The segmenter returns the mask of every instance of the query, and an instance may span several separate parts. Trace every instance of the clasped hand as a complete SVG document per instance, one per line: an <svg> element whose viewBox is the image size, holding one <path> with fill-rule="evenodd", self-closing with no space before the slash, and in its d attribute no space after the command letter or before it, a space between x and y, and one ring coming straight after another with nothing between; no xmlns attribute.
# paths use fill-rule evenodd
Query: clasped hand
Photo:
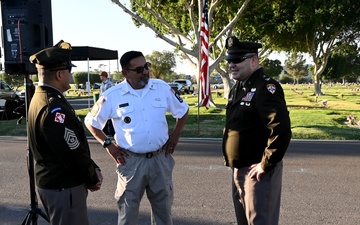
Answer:
<svg viewBox="0 0 360 225"><path fill-rule="evenodd" d="M96 170L96 173L99 181L98 182L98 183L91 187L89 187L89 190L92 192L100 190L103 180L103 177L100 169L98 168L94 169Z"/></svg>

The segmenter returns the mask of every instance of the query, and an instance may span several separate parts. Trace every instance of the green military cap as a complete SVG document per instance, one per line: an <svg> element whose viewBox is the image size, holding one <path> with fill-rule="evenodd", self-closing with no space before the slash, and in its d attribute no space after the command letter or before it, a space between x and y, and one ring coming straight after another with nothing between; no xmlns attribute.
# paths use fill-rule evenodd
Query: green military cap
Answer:
<svg viewBox="0 0 360 225"><path fill-rule="evenodd" d="M67 67L76 67L75 65L71 63L71 57L72 49L70 44L66 42L60 41L59 43L52 47L47 48L40 51L32 55L29 59L31 63L35 63L37 68L50 69L62 67L66 66Z"/></svg>
<svg viewBox="0 0 360 225"><path fill-rule="evenodd" d="M226 60L229 60L241 57L242 56L249 53L258 53L258 49L262 47L263 46L259 43L255 42L241 41L237 38L233 36L228 38L227 37L225 46L227 49L227 53Z"/></svg>

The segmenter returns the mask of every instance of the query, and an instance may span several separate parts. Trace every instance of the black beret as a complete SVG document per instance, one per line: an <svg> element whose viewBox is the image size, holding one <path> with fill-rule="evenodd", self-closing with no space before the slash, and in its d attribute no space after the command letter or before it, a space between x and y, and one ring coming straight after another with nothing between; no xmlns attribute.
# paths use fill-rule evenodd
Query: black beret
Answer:
<svg viewBox="0 0 360 225"><path fill-rule="evenodd" d="M227 60L231 59L238 58L248 53L258 53L258 49L263 47L262 46L260 43L254 42L243 41L239 41L239 39L233 36L228 38L227 37L225 46L227 49L227 53L228 55L226 57Z"/></svg>
<svg viewBox="0 0 360 225"><path fill-rule="evenodd" d="M29 59L31 63L35 63L37 68L49 69L56 68L64 66L76 67L75 65L71 63L71 57L72 49L70 44L66 42L61 41L57 45L42 50L37 53L33 54Z"/></svg>

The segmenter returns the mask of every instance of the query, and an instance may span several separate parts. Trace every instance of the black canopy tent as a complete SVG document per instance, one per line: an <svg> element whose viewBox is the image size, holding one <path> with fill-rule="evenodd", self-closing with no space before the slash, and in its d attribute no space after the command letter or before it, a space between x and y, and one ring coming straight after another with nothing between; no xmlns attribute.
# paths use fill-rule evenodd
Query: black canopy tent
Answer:
<svg viewBox="0 0 360 225"><path fill-rule="evenodd" d="M92 60L111 60L118 59L118 52L115 50L111 50L100 48L85 46L74 46L76 47L72 47L73 52L72 53L71 60L75 61Z"/></svg>
<svg viewBox="0 0 360 225"><path fill-rule="evenodd" d="M118 58L118 52L115 50L110 50L101 48L85 46L73 46L72 49L71 61L83 61L87 60L88 64L88 81L86 85L86 89L88 93L89 98L88 99L88 108L90 108L90 70L89 61L92 60L117 60Z"/></svg>

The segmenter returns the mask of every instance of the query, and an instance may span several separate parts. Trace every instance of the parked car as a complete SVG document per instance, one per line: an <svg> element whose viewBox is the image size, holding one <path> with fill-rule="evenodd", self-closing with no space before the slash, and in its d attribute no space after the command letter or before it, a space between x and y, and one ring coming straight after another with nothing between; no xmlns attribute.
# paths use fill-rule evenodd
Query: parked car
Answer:
<svg viewBox="0 0 360 225"><path fill-rule="evenodd" d="M169 83L169 85L174 91L180 95L183 94L185 94L184 86L182 84L178 83L174 83L176 82L172 83Z"/></svg>
<svg viewBox="0 0 360 225"><path fill-rule="evenodd" d="M1 99L5 99L11 101L18 101L20 100L19 96L18 96L16 91L9 85L5 82L4 81L0 81L0 97Z"/></svg>
<svg viewBox="0 0 360 225"><path fill-rule="evenodd" d="M191 81L187 79L178 79L173 82L175 83L179 83L183 85L184 90L185 94L190 94L194 93L194 86L193 86Z"/></svg>
<svg viewBox="0 0 360 225"><path fill-rule="evenodd" d="M5 106L6 112L2 112L1 117L2 118L9 119L18 118L21 116L13 112L17 107L23 104L23 102L21 102L20 98L15 90L9 85L5 82L4 81L0 81L0 99L5 99L6 101Z"/></svg>
<svg viewBox="0 0 360 225"><path fill-rule="evenodd" d="M20 100L23 101L25 101L25 97L26 91L25 89L23 90L22 90L18 92L17 91L17 95L18 95Z"/></svg>
<svg viewBox="0 0 360 225"><path fill-rule="evenodd" d="M25 94L26 90L24 89L20 91L16 91L16 93L18 96L20 100L21 101L25 102ZM34 87L35 89L37 85L38 87L38 82L33 82Z"/></svg>
<svg viewBox="0 0 360 225"><path fill-rule="evenodd" d="M213 85L213 89L224 89L224 85L222 81L221 83L215 84ZM236 83L234 81L230 81L230 88Z"/></svg>
<svg viewBox="0 0 360 225"><path fill-rule="evenodd" d="M100 83L94 83L93 88L94 89L100 89L101 85Z"/></svg>

